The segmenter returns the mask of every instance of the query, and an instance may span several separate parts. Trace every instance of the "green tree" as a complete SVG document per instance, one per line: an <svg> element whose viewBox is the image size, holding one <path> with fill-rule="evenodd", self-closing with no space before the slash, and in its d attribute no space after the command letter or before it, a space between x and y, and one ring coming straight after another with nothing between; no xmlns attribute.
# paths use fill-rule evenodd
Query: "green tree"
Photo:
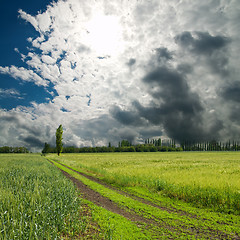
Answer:
<svg viewBox="0 0 240 240"><path fill-rule="evenodd" d="M46 142L45 141L44 147L42 151L43 154L51 152L50 151L50 144L49 144Z"/></svg>
<svg viewBox="0 0 240 240"><path fill-rule="evenodd" d="M121 147L129 147L131 145L129 141L127 140L122 140L121 143Z"/></svg>
<svg viewBox="0 0 240 240"><path fill-rule="evenodd" d="M59 156L63 149L62 139L63 129L61 124L56 131L56 148L58 156Z"/></svg>

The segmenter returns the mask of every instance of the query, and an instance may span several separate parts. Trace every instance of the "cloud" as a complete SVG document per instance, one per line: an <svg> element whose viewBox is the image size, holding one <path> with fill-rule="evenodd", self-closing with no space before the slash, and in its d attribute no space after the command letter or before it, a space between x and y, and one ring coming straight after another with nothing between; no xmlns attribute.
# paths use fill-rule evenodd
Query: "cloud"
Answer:
<svg viewBox="0 0 240 240"><path fill-rule="evenodd" d="M176 42L185 47L196 54L204 54L209 55L213 54L214 51L221 49L227 45L230 41L227 37L221 36L213 36L211 35L207 32L195 32L193 33L197 36L193 37L191 33L186 31L180 34L175 37Z"/></svg>
<svg viewBox="0 0 240 240"><path fill-rule="evenodd" d="M22 140L25 144L23 145L27 145L32 147L30 148L40 148L41 150L42 146L43 148L44 142L40 141L39 138L32 136L22 137L20 134L19 139L20 140Z"/></svg>
<svg viewBox="0 0 240 240"><path fill-rule="evenodd" d="M162 133L180 142L187 140L196 141L201 141L209 139L218 139L223 126L222 120L218 116L213 114L207 107L199 94L192 89L189 83L189 78L195 78L194 73L194 67L189 64L182 64L176 65L178 54L175 55L166 48L161 47L156 49L149 60L148 69L142 79L146 90L152 98L148 103L143 104L138 100L133 101L131 107L125 111L118 107L114 107L111 112L113 117L122 124L129 126L141 126L150 127L157 126L162 129Z"/></svg>
<svg viewBox="0 0 240 240"><path fill-rule="evenodd" d="M172 59L173 59L172 54L166 47L160 47L162 48L157 48L156 50L158 59L160 62L164 60L164 61L168 61Z"/></svg>
<svg viewBox="0 0 240 240"><path fill-rule="evenodd" d="M124 125L128 125L137 126L145 124L143 123L145 122L141 119L139 117L137 112L133 110L129 111L125 111L121 109L121 108L117 106L113 106L110 110L111 115L121 123Z"/></svg>
<svg viewBox="0 0 240 240"><path fill-rule="evenodd" d="M12 88L10 89L4 89L0 88L0 99L3 98L10 98L23 99L23 98L18 90Z"/></svg>
<svg viewBox="0 0 240 240"><path fill-rule="evenodd" d="M0 65L0 73L5 74L7 74L11 76L16 79L19 79L23 81L30 82L34 82L36 85L41 86L46 86L48 85L48 81L47 81L44 79L43 79L36 73L32 70L29 70L22 67L10 66L12 67L1 67Z"/></svg>
<svg viewBox="0 0 240 240"><path fill-rule="evenodd" d="M137 114L130 111L121 111L116 108L112 115L122 123L128 125L147 124L143 121L140 121L141 117L149 121L148 122L154 125L163 125L167 135L179 141L182 141L186 139L196 140L200 140L204 138L204 129L202 125L202 115L204 110L201 104L199 97L196 93L192 93L184 77L174 69L169 69L165 67L159 67L146 74L143 80L147 87L149 92L153 99L151 103L147 106L143 106L137 101L134 102L134 109L137 109Z"/></svg>
<svg viewBox="0 0 240 240"><path fill-rule="evenodd" d="M130 68L132 66L136 63L136 59L132 58L127 62L127 64Z"/></svg>
<svg viewBox="0 0 240 240"><path fill-rule="evenodd" d="M236 103L239 103L240 101L240 82L235 82L230 85L232 86L227 86L224 90L223 88L222 94L221 92L223 98L228 101L232 101Z"/></svg>
<svg viewBox="0 0 240 240"><path fill-rule="evenodd" d="M214 72L220 74L224 76L228 75L227 64L228 66L228 57L225 57L228 55L227 48L231 42L231 38L220 35L213 36L206 32L196 32L190 33L192 32L185 31L175 37L175 42L196 56L204 56L207 60L207 62L211 67Z"/></svg>
<svg viewBox="0 0 240 240"><path fill-rule="evenodd" d="M23 19L28 22L34 27L36 31L39 31L38 22L35 17L34 17L29 14L28 14L21 9L18 11L20 15L19 16Z"/></svg>
<svg viewBox="0 0 240 240"><path fill-rule="evenodd" d="M236 137L240 133L238 108L239 94L239 33L240 25L238 9L239 1L195 1L191 2L181 1L112 1L108 3L101 1L60 0L49 5L46 11L33 16L19 9L19 17L32 25L38 35L35 37L29 35L27 53L21 54L18 45L17 47L25 67L13 66L0 66L0 73L10 75L21 83L31 82L52 93L53 98L46 103L32 102L29 107L19 106L8 111L0 109L1 133L1 144L30 146L32 141L34 149L40 149L41 143L48 142L54 145L55 130L61 123L64 127L64 144L80 146L106 144L110 141L116 144L122 139L126 138L134 142L141 142L152 136L172 137L179 141L190 139L196 140L217 138L223 139ZM121 26L120 37L121 50L115 54L99 55L94 46L88 26L96 16L115 16ZM1 88L1 95L7 97L22 97L16 87L8 89Z"/></svg>
<svg viewBox="0 0 240 240"><path fill-rule="evenodd" d="M227 107L230 111L229 114L232 121L237 123L240 119L239 106L238 106L240 102L240 81L237 81L233 82L229 85L226 86L221 89L220 94L220 95L223 99L225 106L227 103Z"/></svg>

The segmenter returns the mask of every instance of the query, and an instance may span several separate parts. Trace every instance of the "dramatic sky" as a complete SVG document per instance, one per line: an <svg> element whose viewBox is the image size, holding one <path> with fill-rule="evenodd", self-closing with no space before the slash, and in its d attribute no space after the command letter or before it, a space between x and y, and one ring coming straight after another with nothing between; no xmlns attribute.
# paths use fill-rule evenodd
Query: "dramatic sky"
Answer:
<svg viewBox="0 0 240 240"><path fill-rule="evenodd" d="M187 0L68 0L50 1L14 0L1 3L0 21L1 27L0 52L0 146L24 146L33 151L41 150L45 142L55 145L55 131L61 123L64 128L64 145L93 146L106 145L109 141L115 144L124 138L136 143L150 137L173 138L177 141L190 140L198 141L209 140L240 140L240 68L239 64L240 42L240 0L203 0L199 1Z"/></svg>

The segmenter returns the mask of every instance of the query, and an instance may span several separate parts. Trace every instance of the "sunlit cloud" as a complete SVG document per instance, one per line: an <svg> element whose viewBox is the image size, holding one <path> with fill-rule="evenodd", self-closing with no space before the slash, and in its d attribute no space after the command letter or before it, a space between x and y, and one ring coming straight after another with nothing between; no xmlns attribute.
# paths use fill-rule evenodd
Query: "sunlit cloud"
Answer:
<svg viewBox="0 0 240 240"><path fill-rule="evenodd" d="M54 132L60 123L64 126L64 143L78 146L107 144L110 140L115 143L124 138L137 142L153 136L175 138L178 142L185 138L203 139L214 138L224 139L235 138L240 131L238 109L239 77L239 24L238 1L205 2L195 1L190 3L175 1L111 1L107 5L106 1L59 0L48 6L47 10L33 16L23 10L19 10L19 17L32 26L37 34L26 39L28 46L22 53L16 45L15 50L23 62L23 66L0 66L0 73L17 79L20 84L31 83L44 89L52 98L45 102L32 101L28 107L20 105L8 111L1 110L0 120L5 127L0 145L9 143L29 145L33 135L29 129L33 126L39 126L39 141L35 141L35 149L47 140L54 145ZM2 88L1 92L3 96L14 97L21 97L18 91ZM11 129L15 129L15 133L18 137L15 141ZM23 129L24 124L29 127ZM19 125L20 120L24 123ZM6 121L7 117L11 122Z"/></svg>

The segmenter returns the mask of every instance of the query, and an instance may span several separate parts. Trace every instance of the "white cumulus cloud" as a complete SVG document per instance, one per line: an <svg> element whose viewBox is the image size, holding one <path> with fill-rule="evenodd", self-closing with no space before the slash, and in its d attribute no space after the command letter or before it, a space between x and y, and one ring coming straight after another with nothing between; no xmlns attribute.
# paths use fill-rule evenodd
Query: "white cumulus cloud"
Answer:
<svg viewBox="0 0 240 240"><path fill-rule="evenodd" d="M18 107L8 112L2 111L0 117L5 127L2 133L2 144L12 142L30 144L33 134L30 130L32 126L39 126L39 142L35 141L35 147L49 140L54 145L54 132L60 123L64 126L64 138L66 144L85 145L97 145L126 138L137 141L148 137L164 135L181 140L179 134L184 132L185 127L189 125L192 133L185 137L194 138L201 131L201 138L212 137L235 137L234 132L239 133L239 125L240 115L235 113L239 99L230 94L240 94L240 89L233 90L239 83L238 53L240 48L239 39L239 11L240 3L236 1L135 1L110 1L60 0L49 5L46 11L33 16L19 9L20 17L32 25L39 34L38 37L29 36L27 40L33 46L26 55L20 54L28 68L14 66L0 67L0 73L7 74L23 82L32 82L39 86L44 86L47 91L55 92L53 99L46 103L32 103L31 107ZM14 141L13 128L19 139ZM229 124L234 120L234 127L229 128ZM24 123L29 128L23 128ZM189 121L188 125L183 121ZM215 131L216 135L210 135ZM206 131L202 131L205 126Z"/></svg>

